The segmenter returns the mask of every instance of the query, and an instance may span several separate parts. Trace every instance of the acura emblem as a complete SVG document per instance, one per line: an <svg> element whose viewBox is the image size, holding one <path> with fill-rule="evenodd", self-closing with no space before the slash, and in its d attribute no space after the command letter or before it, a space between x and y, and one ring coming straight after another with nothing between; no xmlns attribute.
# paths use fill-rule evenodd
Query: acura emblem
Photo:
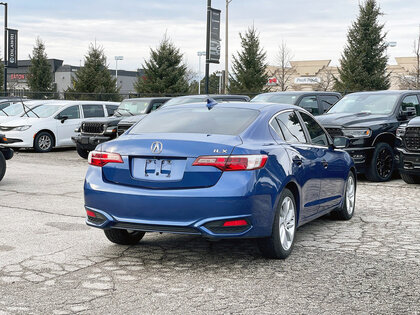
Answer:
<svg viewBox="0 0 420 315"><path fill-rule="evenodd" d="M161 142L160 142L157 141L152 143L151 148L152 153L154 153L158 154L162 152L163 146Z"/></svg>

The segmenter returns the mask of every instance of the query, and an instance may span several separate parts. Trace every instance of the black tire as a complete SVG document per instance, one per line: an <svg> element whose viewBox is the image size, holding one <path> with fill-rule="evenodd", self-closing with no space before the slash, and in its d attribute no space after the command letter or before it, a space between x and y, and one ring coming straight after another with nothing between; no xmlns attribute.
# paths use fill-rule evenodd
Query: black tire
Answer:
<svg viewBox="0 0 420 315"><path fill-rule="evenodd" d="M78 155L79 153L79 156L85 159L87 159L89 155L89 151L80 147L77 145L76 144L76 148Z"/></svg>
<svg viewBox="0 0 420 315"><path fill-rule="evenodd" d="M261 252L264 257L274 259L284 259L288 257L292 251L295 243L296 223L297 218L296 205L295 199L291 191L287 188L283 190L280 198L279 205L277 208L273 224L272 233L271 237L262 238L258 239L258 245ZM287 249L282 245L281 236L281 216L283 202L287 202L286 199L292 201L293 207L294 216L292 228L293 226L293 236L291 240L291 244ZM285 228L286 224L283 225L283 232Z"/></svg>
<svg viewBox="0 0 420 315"><path fill-rule="evenodd" d="M34 148L36 152L43 153L50 152L54 146L54 139L52 135L48 132L41 132L36 135L34 142Z"/></svg>
<svg viewBox="0 0 420 315"><path fill-rule="evenodd" d="M6 161L1 151L0 153L0 181L2 180L5 174L6 170Z"/></svg>
<svg viewBox="0 0 420 315"><path fill-rule="evenodd" d="M408 184L420 184L420 176L405 174L406 173L401 173L401 178Z"/></svg>
<svg viewBox="0 0 420 315"><path fill-rule="evenodd" d="M366 174L366 178L371 181L378 182L385 182L391 179L394 169L394 153L392 148L388 143L381 142L376 145L370 162Z"/></svg>
<svg viewBox="0 0 420 315"><path fill-rule="evenodd" d="M129 231L122 229L106 229L108 230L104 230L104 232L109 241L110 241L116 244L123 245L134 245L138 243L144 236L146 232L138 231Z"/></svg>
<svg viewBox="0 0 420 315"><path fill-rule="evenodd" d="M341 220L349 220L353 217L355 208L356 196L356 179L353 173L351 171L346 182L345 189L343 205L332 213L333 218ZM354 189L353 191L353 195L351 195L350 188L349 188L352 183Z"/></svg>

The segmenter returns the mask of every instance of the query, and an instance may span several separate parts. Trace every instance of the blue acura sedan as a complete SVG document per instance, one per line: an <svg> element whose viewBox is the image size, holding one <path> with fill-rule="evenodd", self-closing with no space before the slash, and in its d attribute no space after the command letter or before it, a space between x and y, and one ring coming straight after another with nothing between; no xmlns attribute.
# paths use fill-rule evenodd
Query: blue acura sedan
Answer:
<svg viewBox="0 0 420 315"><path fill-rule="evenodd" d="M339 219L348 220L352 217L355 209L356 173L352 159L343 149L348 143L348 139L338 137L332 140L311 114L299 107L290 105L247 103L216 103L210 100L207 104L196 104L170 107L151 113L119 138L99 145L89 156L89 165L84 186L86 217L87 225L103 229L107 238L112 242L125 245L138 243L147 232L163 232L200 235L209 238L258 238L258 244L263 255L270 258L285 258L292 252L297 227L330 212Z"/></svg>

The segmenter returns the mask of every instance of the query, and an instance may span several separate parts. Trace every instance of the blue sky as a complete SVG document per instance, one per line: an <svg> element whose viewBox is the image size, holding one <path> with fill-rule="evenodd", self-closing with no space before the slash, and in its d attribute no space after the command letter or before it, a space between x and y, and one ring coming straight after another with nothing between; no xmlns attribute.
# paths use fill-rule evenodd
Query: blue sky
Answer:
<svg viewBox="0 0 420 315"><path fill-rule="evenodd" d="M156 47L166 31L184 54L186 62L193 71L198 71L198 62L197 51L205 49L205 32L206 0L147 0L100 1L96 0L75 1L27 0L9 0L9 27L19 29L19 59L27 59L38 35L45 42L48 56L52 58L64 59L65 63L78 65L87 51L90 42L96 41L104 47L111 68L115 67L114 55L123 55L125 59L118 64L120 69L133 70L139 67L148 56L150 47ZM292 51L296 60L323 59L332 59L333 66L337 64L346 39L347 29L358 14L358 0L318 0L314 1L300 0L289 1L281 0L233 0L230 5L229 18L229 49L231 54L241 48L238 33L246 30L253 23L259 31L262 45L266 48L269 63L274 65L279 44L284 40ZM420 22L420 0L378 0L384 14L382 18L390 41L397 41L397 47L388 49L392 61L395 56L411 56L413 43L417 35ZM222 27L224 27L224 16L225 0L212 0L213 7L222 9ZM211 65L211 71L224 67L223 62L219 65ZM224 50L224 29L222 29L222 50ZM3 22L3 15L0 7L0 26Z"/></svg>

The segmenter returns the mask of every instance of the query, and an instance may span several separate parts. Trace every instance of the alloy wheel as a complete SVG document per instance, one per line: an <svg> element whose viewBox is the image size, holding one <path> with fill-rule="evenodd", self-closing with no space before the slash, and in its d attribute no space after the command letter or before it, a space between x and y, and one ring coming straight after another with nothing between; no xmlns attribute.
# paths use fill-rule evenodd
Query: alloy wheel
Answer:
<svg viewBox="0 0 420 315"><path fill-rule="evenodd" d="M376 167L378 175L382 178L386 178L391 174L393 167L393 158L392 154L387 148L383 148L379 153L377 159Z"/></svg>
<svg viewBox="0 0 420 315"><path fill-rule="evenodd" d="M288 251L292 245L294 237L295 231L295 209L293 201L290 197L286 196L283 201L281 205L280 213L279 218L279 223L280 241L283 249Z"/></svg>
<svg viewBox="0 0 420 315"><path fill-rule="evenodd" d="M355 182L353 176L349 176L348 181L347 179L346 196L346 209L348 214L351 215L353 214L355 203Z"/></svg>
<svg viewBox="0 0 420 315"><path fill-rule="evenodd" d="M51 139L50 137L46 135L42 135L39 139L38 141L38 145L40 149L44 151L49 149L50 148L52 143L51 144Z"/></svg>

